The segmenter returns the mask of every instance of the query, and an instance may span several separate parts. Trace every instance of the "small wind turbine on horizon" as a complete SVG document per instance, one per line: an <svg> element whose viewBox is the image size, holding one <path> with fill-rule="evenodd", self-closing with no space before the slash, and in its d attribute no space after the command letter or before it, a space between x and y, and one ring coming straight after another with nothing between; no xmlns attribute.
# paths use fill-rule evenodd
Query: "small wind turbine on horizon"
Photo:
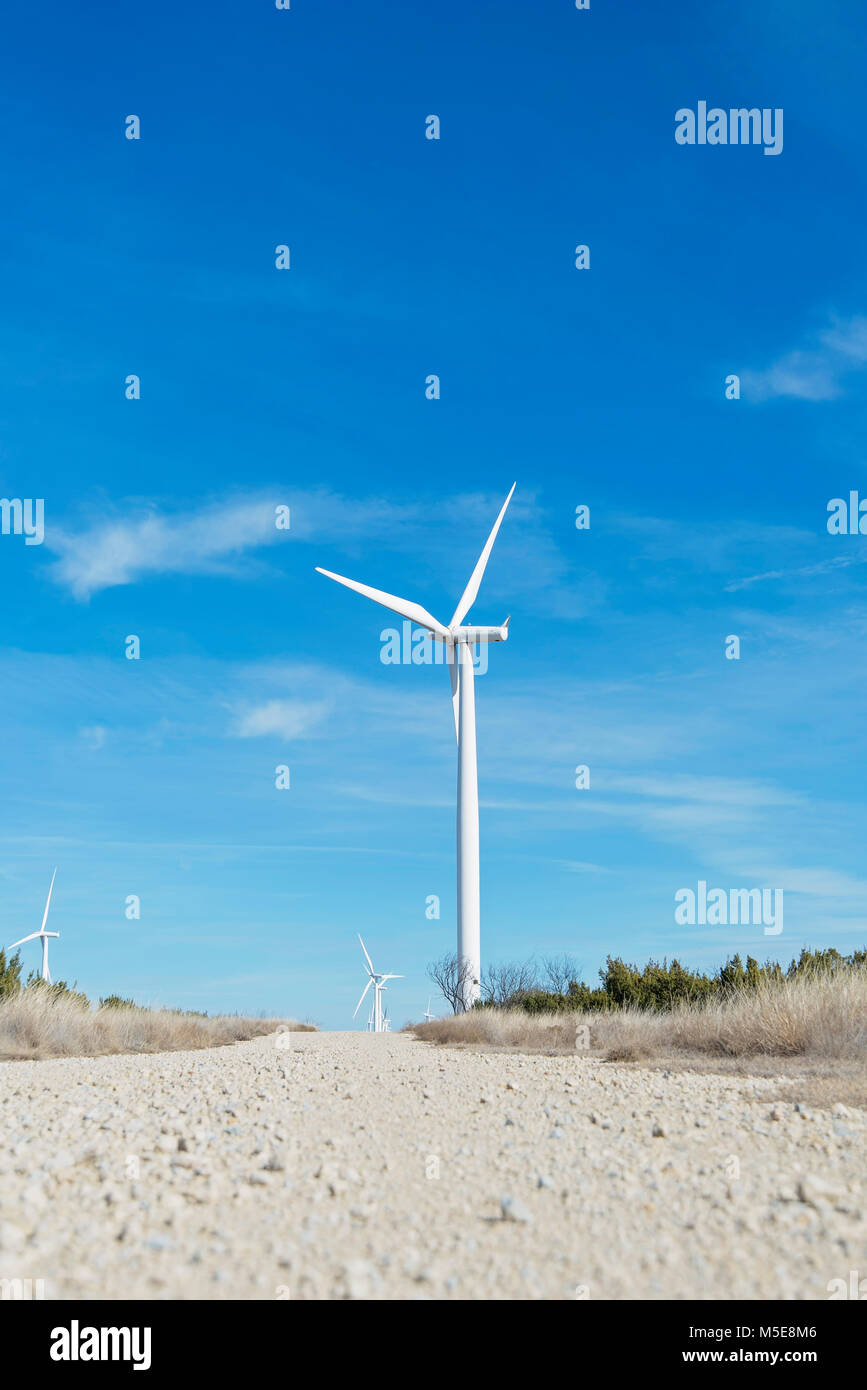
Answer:
<svg viewBox="0 0 867 1390"><path fill-rule="evenodd" d="M431 1021L434 1019L434 1015L430 1011L430 1004L431 1000L429 996L426 1010L423 1016L425 1021Z"/></svg>
<svg viewBox="0 0 867 1390"><path fill-rule="evenodd" d="M48 984L52 984L48 963L48 938L59 938L60 932L47 932L45 928L57 871L55 867L51 880L40 930L22 938L6 949L10 951L32 940L38 939L42 941L43 954L42 959L41 979Z"/></svg>
<svg viewBox="0 0 867 1390"><path fill-rule="evenodd" d="M355 1018L361 1005L369 990L373 985L374 991L372 1018L372 1031L369 1022L368 1027L369 1031L380 1032L389 1030L384 1026L381 993L386 988L385 981L392 979L404 977L398 974L382 974L375 971L370 957L359 933L358 938L365 957L367 970L369 977L352 1017Z"/></svg>
<svg viewBox="0 0 867 1390"><path fill-rule="evenodd" d="M457 905L458 927L457 952L463 1008L470 1009L480 996L481 964L480 929L478 775L477 765L474 674L471 646L477 642L500 642L508 639L509 616L500 627L464 626L464 620L475 601L497 534L515 489L513 484L448 626L444 625L420 605L318 567L316 571L367 597L429 631L434 639L446 644L458 754L457 799Z"/></svg>

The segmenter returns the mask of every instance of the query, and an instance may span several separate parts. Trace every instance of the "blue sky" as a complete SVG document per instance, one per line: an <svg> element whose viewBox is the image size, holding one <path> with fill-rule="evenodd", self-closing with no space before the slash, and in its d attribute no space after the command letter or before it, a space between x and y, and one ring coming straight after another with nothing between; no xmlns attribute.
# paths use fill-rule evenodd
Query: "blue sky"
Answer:
<svg viewBox="0 0 867 1390"><path fill-rule="evenodd" d="M316 564L413 598L447 621L512 480L519 482L472 616L513 625L478 684L483 956L490 961L570 951L591 979L608 953L714 965L736 950L788 958L805 943L851 949L867 940L862 707L867 676L863 538L827 535L827 500L866 487L867 281L863 257L863 9L853 3L683 5L413 4L297 4L283 13L263 2L196 7L47 4L6 18L0 108L5 215L0 226L0 495L45 500L45 543L1 534L0 940L35 930L55 863L53 971L88 990L189 1007L278 1012L346 1028L364 981L358 930L380 968L404 973L389 995L395 1025L422 1013L429 992L424 964L454 946L454 734L444 672L379 661L385 612L314 574ZM783 887L785 931L675 925L674 893L703 879L720 888ZM784 152L676 144L675 111L698 104L784 109ZM291 531L274 530L275 505L291 506ZM124 659L126 635L141 637L141 661ZM575 765L591 766L591 789L575 790ZM574 269L576 244L591 246L590 270ZM125 920L126 895L141 897L141 920ZM128 374L141 376L141 400L124 399ZM126 115L141 117L141 140L124 138ZM723 657L729 633L741 636L741 660ZM579 503L591 506L590 531L574 529ZM428 114L441 117L441 140L424 139ZM441 400L424 398L428 374L441 376ZM277 245L291 246L291 270L275 269ZM741 376L741 399L725 400L728 374ZM275 789L274 767L286 763L292 788ZM427 895L441 896L441 919L425 918Z"/></svg>

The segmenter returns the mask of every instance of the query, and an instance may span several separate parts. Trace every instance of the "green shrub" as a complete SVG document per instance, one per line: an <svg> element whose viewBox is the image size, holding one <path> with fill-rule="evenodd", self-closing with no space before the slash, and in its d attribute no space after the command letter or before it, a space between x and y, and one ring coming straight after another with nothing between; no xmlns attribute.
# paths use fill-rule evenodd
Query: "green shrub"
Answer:
<svg viewBox="0 0 867 1390"><path fill-rule="evenodd" d="M84 1008L90 1008L88 997L82 992L78 992L74 984L71 988L63 980L50 983L45 981L35 972L31 972L28 976L24 988L28 991L44 991L53 999L66 999Z"/></svg>
<svg viewBox="0 0 867 1390"><path fill-rule="evenodd" d="M857 969L867 969L867 948L844 955L833 948L816 951L804 948L785 970L778 962L768 961L761 965L750 955L744 963L738 953L732 956L713 974L689 970L676 959L659 962L652 959L642 968L618 958L608 957L604 968L599 971L601 987L593 988L580 980L571 980L566 993L547 990L538 986L517 990L501 1002L501 1006L532 1014L555 1013L568 1010L599 1011L628 1007L655 1012L665 1012L682 1003L697 1004L723 999L743 991L754 991L764 985L798 977L832 975ZM500 967L500 976L508 978L510 967ZM475 1007L487 1007L490 1000Z"/></svg>
<svg viewBox="0 0 867 1390"><path fill-rule="evenodd" d="M22 988L20 980L21 971L20 952L7 959L5 950L0 949L0 999L9 998L18 994Z"/></svg>

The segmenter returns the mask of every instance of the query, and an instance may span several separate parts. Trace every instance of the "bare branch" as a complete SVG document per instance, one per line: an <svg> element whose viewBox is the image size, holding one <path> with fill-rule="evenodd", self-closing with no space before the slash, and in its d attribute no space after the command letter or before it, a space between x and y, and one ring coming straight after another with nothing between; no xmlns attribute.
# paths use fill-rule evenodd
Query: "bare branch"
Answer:
<svg viewBox="0 0 867 1390"><path fill-rule="evenodd" d="M574 982L580 982L581 974L581 967L571 955L563 954L562 955L545 958L543 962L545 986L551 993L564 995L569 993L570 985Z"/></svg>
<svg viewBox="0 0 867 1390"><path fill-rule="evenodd" d="M463 1012L466 987L469 982L472 968L468 961L459 962L456 954L447 954L429 965L426 972L429 978L437 987L455 1014Z"/></svg>

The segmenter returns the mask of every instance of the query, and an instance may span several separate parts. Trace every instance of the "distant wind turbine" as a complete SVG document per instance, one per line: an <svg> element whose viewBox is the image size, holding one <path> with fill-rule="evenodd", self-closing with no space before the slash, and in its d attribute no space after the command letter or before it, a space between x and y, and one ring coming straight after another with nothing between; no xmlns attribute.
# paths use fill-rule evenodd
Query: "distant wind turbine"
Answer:
<svg viewBox="0 0 867 1390"><path fill-rule="evenodd" d="M352 1017L355 1018L361 1005L372 985L374 989L374 995L372 1019L372 1031L377 1032L388 1031L384 1024L381 994L386 987L385 981L396 978L404 978L400 974L383 974L375 972L368 952L359 933L358 938L365 956L367 972L369 977Z"/></svg>
<svg viewBox="0 0 867 1390"><path fill-rule="evenodd" d="M424 628L445 645L450 675L458 757L457 800L457 904L458 930L457 951L463 1008L470 1008L480 996L481 969L479 869L479 828L474 679L471 645L476 642L507 641L509 618L499 627L464 626L464 619L475 601L495 539L515 489L513 484L447 628L422 606L318 567L317 571Z"/></svg>
<svg viewBox="0 0 867 1390"><path fill-rule="evenodd" d="M53 888L57 870L55 868L49 889L40 930L29 935L12 944L8 949L10 951L32 940L38 939L42 941L43 954L42 961L41 979L48 984L52 984L48 963L48 938L59 938L59 932L46 932L45 927L49 911Z"/></svg>
<svg viewBox="0 0 867 1390"><path fill-rule="evenodd" d="M430 1011L430 1003L431 1001L429 996L426 1010L423 1017L425 1021L431 1021L434 1019L434 1015Z"/></svg>

